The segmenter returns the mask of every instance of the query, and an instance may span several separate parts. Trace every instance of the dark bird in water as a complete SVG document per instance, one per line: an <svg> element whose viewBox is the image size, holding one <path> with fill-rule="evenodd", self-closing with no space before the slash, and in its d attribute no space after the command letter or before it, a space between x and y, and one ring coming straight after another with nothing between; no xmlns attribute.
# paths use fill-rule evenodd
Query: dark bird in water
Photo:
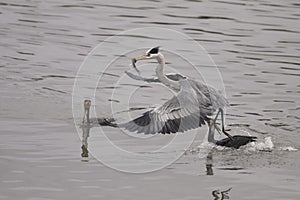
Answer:
<svg viewBox="0 0 300 200"><path fill-rule="evenodd" d="M255 142L257 138L258 137L252 136L248 136L238 135L234 135L236 136L232 136L232 140L229 138L225 138L216 142L216 145L230 147L238 149L239 147L247 144L251 142Z"/></svg>
<svg viewBox="0 0 300 200"><path fill-rule="evenodd" d="M91 101L89 100L84 100L84 110L83 125L96 126L94 125L108 126L117 127L117 124L115 123L115 119L111 118L91 118L90 120L90 113L89 115L91 105Z"/></svg>
<svg viewBox="0 0 300 200"><path fill-rule="evenodd" d="M133 76L129 73L127 73L131 78L149 82L160 82L172 90L176 93L173 97L160 106L157 107L142 114L141 116L126 123L118 125L119 127L124 128L132 132L148 134L154 134L159 133L166 134L182 132L200 127L211 121L211 118L215 112L221 113L222 119L222 129L215 124L214 127L220 132L222 132L229 137L231 137L225 130L224 125L223 108L228 105L227 99L216 89L198 80L180 75L169 75L164 73L165 59L163 55L160 51L159 47L149 49L144 55L132 59L133 67L137 70L135 63L141 60L156 59L158 63L156 70L157 79L147 79L137 76Z"/></svg>
<svg viewBox="0 0 300 200"><path fill-rule="evenodd" d="M230 138L226 138L219 140L214 140L215 126L212 124L216 122L212 122L212 123L210 126L209 124L208 142L215 143L213 144L220 146L224 146L239 149L240 147L245 145L251 142L255 142L257 138L258 137L252 136L247 136L239 135L235 135Z"/></svg>

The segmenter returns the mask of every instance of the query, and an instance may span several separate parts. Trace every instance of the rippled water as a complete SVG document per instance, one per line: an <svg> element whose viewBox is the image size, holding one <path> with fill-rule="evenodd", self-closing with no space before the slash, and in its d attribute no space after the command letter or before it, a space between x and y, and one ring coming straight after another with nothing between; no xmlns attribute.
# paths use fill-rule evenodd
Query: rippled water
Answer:
<svg viewBox="0 0 300 200"><path fill-rule="evenodd" d="M225 191L232 188L228 193L231 199L289 199L299 199L299 151L291 152L281 150L285 147L300 148L299 124L300 62L299 52L300 48L299 2L295 0L281 1L277 0L245 1L241 0L229 1L147 1L81 1L41 1L37 0L21 1L0 1L0 46L1 58L0 67L1 101L0 124L1 128L0 159L1 166L0 199L69 199L73 198L124 199L214 199L212 192L216 190ZM86 56L97 44L122 31L144 27L156 27L167 28L184 33L200 43L210 54L221 71L227 96L231 104L227 111L226 121L234 133L246 132L256 136L261 140L270 136L274 144L274 150L270 152L263 151L254 153L226 150L213 152L212 166L214 176L206 176L207 159L199 159L198 154L189 153L168 167L155 173L136 175L120 173L107 168L91 157L81 159L81 144L73 124L72 107L72 89L77 70ZM143 47L143 40L151 41L155 44L160 44L160 38L154 36L146 39L133 35L124 35L122 46L131 51L138 47ZM143 97L144 107L160 102L170 97L170 92L163 96ZM113 100L97 97L100 113L104 115L109 114L101 107ZM119 62L118 69L109 76L114 77L130 67ZM104 95L110 93L112 89L107 81L99 89ZM165 90L158 86L151 86L147 89L154 94L160 94ZM176 58L170 54L166 61L176 65ZM200 70L209 71L209 67L199 67ZM134 38L137 43L126 43ZM180 49L180 44L174 44L174 48ZM132 143L126 143L129 148L134 147ZM110 56L116 56L112 48ZM137 88L134 84L127 88Z"/></svg>

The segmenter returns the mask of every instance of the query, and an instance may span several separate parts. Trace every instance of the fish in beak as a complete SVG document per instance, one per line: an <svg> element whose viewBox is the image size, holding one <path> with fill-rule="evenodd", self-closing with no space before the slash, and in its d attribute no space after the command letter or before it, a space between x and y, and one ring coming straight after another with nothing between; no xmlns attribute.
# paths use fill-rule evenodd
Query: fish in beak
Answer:
<svg viewBox="0 0 300 200"><path fill-rule="evenodd" d="M147 51L144 55L136 57L132 59L132 64L135 70L140 74L140 72L137 68L136 66L136 62L140 60L144 60L154 58L159 54L159 46L152 48Z"/></svg>
<svg viewBox="0 0 300 200"><path fill-rule="evenodd" d="M143 56L139 56L132 59L132 64L134 69L140 74L140 72L137 67L136 64L137 61L142 60L148 59L150 58L146 55L141 55Z"/></svg>

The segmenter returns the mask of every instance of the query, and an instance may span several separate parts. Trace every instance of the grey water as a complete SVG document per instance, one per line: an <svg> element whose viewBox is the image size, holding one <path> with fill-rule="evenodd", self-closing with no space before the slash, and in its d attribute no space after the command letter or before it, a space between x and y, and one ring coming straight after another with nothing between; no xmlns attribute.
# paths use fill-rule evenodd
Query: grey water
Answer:
<svg viewBox="0 0 300 200"><path fill-rule="evenodd" d="M0 199L210 199L222 199L222 193L230 199L300 199L299 182L300 151L285 151L285 146L300 150L300 97L300 67L299 13L300 3L296 0L269 0L199 1L195 0L175 1L145 0L111 1L5 0L0 2L0 82L1 86L0 121L1 132L0 153ZM123 173L107 167L84 150L74 122L72 110L72 95L74 81L80 66L90 51L100 43L120 32L136 28L150 28L150 27L171 29L185 34L202 45L210 55L220 71L230 106L226 111L226 119L227 127L232 129L233 133L249 133L258 137L261 141L267 137L271 137L275 147L271 151L221 150L214 150L204 158L200 158L197 151L193 150L202 142L207 129L202 126L195 141L185 154L173 163L155 172L139 174ZM109 72L97 89L96 108L101 116L110 114L106 109L111 102L121 105L120 99L113 99L108 96L115 88L111 86L110 80L121 76L125 70L130 70L130 58L125 56L115 63L116 67ZM157 103L162 103L172 95L159 85L145 85L136 83L119 85L126 93L138 87L141 92L136 95L137 102L130 104L129 110L138 111ZM157 45L164 42L157 34L148 38L125 34L118 45L133 51L132 47L147 48L152 46L143 46L143 39ZM131 150L140 146L130 140L123 140L117 135L111 135L112 139L119 142L126 149ZM167 62L182 70L174 55L168 53ZM117 50L112 48L107 54L117 57ZM200 65L199 70L210 71L209 67ZM185 51L189 56L196 59L198 55ZM180 49L182 44L174 44L174 48ZM192 75L193 71L183 70L188 75ZM105 131L112 132L116 130L108 127ZM95 137L93 134L88 139L91 143ZM160 136L161 141L167 137ZM106 55L98 56L105 59Z"/></svg>

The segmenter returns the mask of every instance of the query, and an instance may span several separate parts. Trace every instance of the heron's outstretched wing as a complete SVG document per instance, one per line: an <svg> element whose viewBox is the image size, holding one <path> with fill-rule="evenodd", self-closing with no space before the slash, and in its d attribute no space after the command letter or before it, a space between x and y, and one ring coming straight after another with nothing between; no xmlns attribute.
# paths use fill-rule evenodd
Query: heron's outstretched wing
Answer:
<svg viewBox="0 0 300 200"><path fill-rule="evenodd" d="M128 71L125 71L126 74L131 78L135 80L138 80L148 82L160 82L158 78L156 77L150 78L146 78L139 75L136 75Z"/></svg>
<svg viewBox="0 0 300 200"><path fill-rule="evenodd" d="M168 73L166 74L167 78L168 78L175 81L178 81L182 79L186 79L187 77L183 75L176 73Z"/></svg>
<svg viewBox="0 0 300 200"><path fill-rule="evenodd" d="M187 79L189 87L192 87L195 92L201 95L197 96L200 105L203 98L202 97L203 94L206 98L208 98L210 102L213 109L210 110L214 113L217 109L222 108L229 105L227 99L218 91L214 88L208 85L198 81L186 77L186 76L176 73L169 73L165 75L168 76L166 77L174 81L179 81L183 79ZM148 78L133 74L129 71L125 71L126 74L133 79L148 82L160 82L160 80L156 77Z"/></svg>
<svg viewBox="0 0 300 200"><path fill-rule="evenodd" d="M123 124L118 125L132 132L143 133L147 134L164 133L162 134L169 133L183 132L192 129L194 129L204 124L207 119L208 121L208 113L211 113L212 108L209 99L204 95L200 91L199 95L190 84L190 82L186 79L180 80L180 89L179 93L169 100L162 105L145 113L141 116L133 120Z"/></svg>
<svg viewBox="0 0 300 200"><path fill-rule="evenodd" d="M131 78L135 80L138 80L148 82L160 82L160 81L157 77L153 77L149 78L143 77L139 75L136 75L128 71L125 71L126 74ZM174 73L169 73L165 75L170 79L174 81L178 81L182 79L185 79L186 77L180 74Z"/></svg>

